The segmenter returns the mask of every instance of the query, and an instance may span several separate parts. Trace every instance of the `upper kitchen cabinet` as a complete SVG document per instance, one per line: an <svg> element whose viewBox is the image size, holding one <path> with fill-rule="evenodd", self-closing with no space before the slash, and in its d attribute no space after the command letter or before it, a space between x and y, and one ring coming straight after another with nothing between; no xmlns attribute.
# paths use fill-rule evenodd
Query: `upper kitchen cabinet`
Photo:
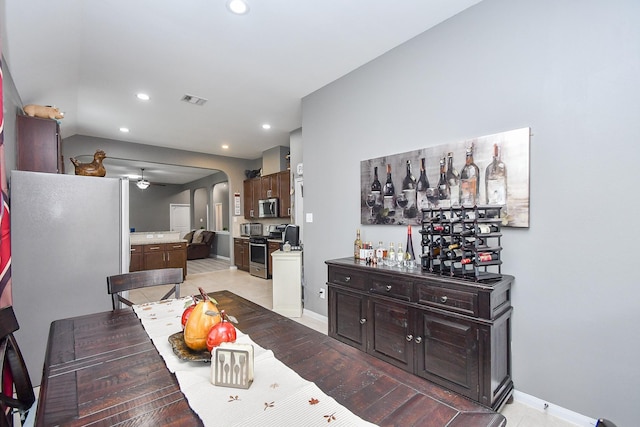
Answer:
<svg viewBox="0 0 640 427"><path fill-rule="evenodd" d="M59 125L57 121L50 119L37 118L23 115L17 115L17 169L25 171L56 173L64 173L64 163L62 153L62 142Z"/></svg>
<svg viewBox="0 0 640 427"><path fill-rule="evenodd" d="M276 198L279 199L279 218L286 218L291 216L290 176L289 170L259 177L245 180L243 184L244 198L243 196L244 208L244 215L246 219L259 218L258 207L258 201L262 199Z"/></svg>

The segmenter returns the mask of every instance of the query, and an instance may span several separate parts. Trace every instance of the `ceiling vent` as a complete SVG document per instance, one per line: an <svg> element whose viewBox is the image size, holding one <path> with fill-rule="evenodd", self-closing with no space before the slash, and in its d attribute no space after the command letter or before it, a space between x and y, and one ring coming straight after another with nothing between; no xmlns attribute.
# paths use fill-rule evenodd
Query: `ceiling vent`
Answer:
<svg viewBox="0 0 640 427"><path fill-rule="evenodd" d="M180 100L188 103L200 106L204 105L207 101L207 99L187 94L185 94Z"/></svg>

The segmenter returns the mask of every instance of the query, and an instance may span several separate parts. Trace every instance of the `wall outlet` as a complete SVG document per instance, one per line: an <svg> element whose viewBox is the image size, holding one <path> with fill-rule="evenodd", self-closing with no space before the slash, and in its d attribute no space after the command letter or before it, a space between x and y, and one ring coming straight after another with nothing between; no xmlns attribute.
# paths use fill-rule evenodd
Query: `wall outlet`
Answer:
<svg viewBox="0 0 640 427"><path fill-rule="evenodd" d="M321 299L325 299L325 289L323 288L322 287L319 291L319 296Z"/></svg>

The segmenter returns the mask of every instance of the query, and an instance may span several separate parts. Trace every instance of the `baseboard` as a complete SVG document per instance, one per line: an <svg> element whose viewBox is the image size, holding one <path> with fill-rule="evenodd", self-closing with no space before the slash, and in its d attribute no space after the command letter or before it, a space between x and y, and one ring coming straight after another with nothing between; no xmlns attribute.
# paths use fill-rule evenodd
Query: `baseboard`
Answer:
<svg viewBox="0 0 640 427"><path fill-rule="evenodd" d="M528 406L541 412L545 412L555 417L582 427L595 427L597 420L575 412L522 392L514 390L513 399L521 404Z"/></svg>
<svg viewBox="0 0 640 427"><path fill-rule="evenodd" d="M328 317L315 312L311 311L307 309L303 309L303 315L313 319L316 320L323 322L328 325Z"/></svg>

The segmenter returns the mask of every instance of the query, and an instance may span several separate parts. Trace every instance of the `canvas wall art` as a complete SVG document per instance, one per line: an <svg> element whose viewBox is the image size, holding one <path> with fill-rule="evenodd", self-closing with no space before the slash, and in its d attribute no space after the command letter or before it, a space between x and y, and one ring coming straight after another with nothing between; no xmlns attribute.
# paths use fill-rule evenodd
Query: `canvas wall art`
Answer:
<svg viewBox="0 0 640 427"><path fill-rule="evenodd" d="M400 225L421 225L422 208L448 208L452 206L500 205L503 226L520 227L529 227L529 159L530 129L528 127L462 141L434 146L408 152L361 161L361 183L360 192L361 224Z"/></svg>

